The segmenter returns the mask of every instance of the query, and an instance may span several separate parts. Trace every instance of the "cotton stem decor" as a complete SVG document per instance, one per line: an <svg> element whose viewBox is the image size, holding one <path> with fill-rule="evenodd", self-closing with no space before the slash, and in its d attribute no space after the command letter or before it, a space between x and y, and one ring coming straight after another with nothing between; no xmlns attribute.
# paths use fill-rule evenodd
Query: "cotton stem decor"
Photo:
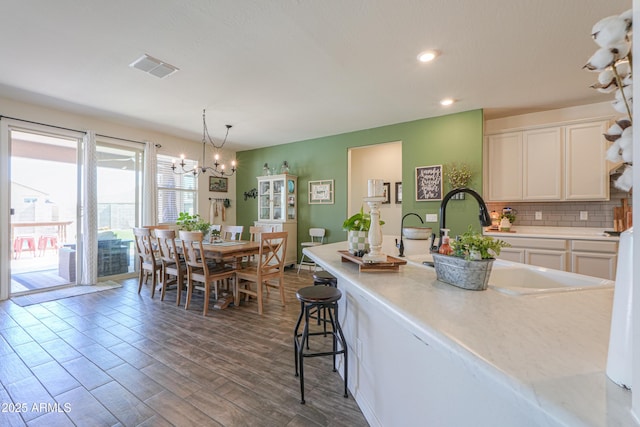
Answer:
<svg viewBox="0 0 640 427"><path fill-rule="evenodd" d="M472 177L472 171L467 163L462 162L460 163L450 163L445 166L445 174L452 189L463 187L467 187Z"/></svg>
<svg viewBox="0 0 640 427"><path fill-rule="evenodd" d="M616 187L624 191L630 191L632 187L632 166L633 150L632 127L633 98L632 89L632 9L619 15L606 17L595 24L592 29L592 38L600 48L593 54L584 68L590 71L598 72L598 82L590 87L604 93L614 93L615 98L611 105L617 112L626 115L610 127L604 137L612 143L607 152L607 160L616 163L621 162L625 165L622 175L613 183Z"/></svg>

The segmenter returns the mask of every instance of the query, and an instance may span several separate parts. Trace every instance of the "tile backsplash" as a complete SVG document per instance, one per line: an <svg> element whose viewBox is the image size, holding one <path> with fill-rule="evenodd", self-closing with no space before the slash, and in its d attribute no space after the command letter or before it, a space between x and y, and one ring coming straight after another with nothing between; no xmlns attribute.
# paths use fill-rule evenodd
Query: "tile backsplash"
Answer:
<svg viewBox="0 0 640 427"><path fill-rule="evenodd" d="M502 207L509 206L517 212L515 226L544 226L567 227L588 227L613 229L613 208L622 206L622 199L627 198L630 207L632 203L632 193L621 191L612 186L610 187L610 201L578 202L502 202L486 203L490 211L502 212ZM588 212L588 220L580 220L580 214L583 210ZM542 220L535 220L535 212L542 212Z"/></svg>

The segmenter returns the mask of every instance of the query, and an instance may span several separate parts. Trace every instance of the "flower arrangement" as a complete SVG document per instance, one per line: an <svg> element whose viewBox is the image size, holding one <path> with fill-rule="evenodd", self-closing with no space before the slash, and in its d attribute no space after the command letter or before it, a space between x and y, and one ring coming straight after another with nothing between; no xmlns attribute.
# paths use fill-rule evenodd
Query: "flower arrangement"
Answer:
<svg viewBox="0 0 640 427"><path fill-rule="evenodd" d="M503 247L510 247L510 244L501 240L497 240L489 236L485 236L476 232L469 225L469 229L450 244L453 249L453 256L464 258L467 260L480 259L490 259L499 255Z"/></svg>
<svg viewBox="0 0 640 427"><path fill-rule="evenodd" d="M452 189L463 187L467 187L471 179L472 175L472 171L467 163L462 162L462 163L449 163L445 169L445 174Z"/></svg>
<svg viewBox="0 0 640 427"><path fill-rule="evenodd" d="M630 191L632 187L632 164L633 152L632 119L633 102L632 87L632 55L631 51L632 43L632 9L619 15L609 16L597 22L592 29L592 38L600 48L593 54L584 68L590 71L598 72L598 82L590 87L604 93L615 93L615 98L612 102L613 107L617 112L627 115L610 127L604 136L612 144L607 152L607 160L615 163L623 162L625 167L623 173L613 184L618 188L625 191Z"/></svg>

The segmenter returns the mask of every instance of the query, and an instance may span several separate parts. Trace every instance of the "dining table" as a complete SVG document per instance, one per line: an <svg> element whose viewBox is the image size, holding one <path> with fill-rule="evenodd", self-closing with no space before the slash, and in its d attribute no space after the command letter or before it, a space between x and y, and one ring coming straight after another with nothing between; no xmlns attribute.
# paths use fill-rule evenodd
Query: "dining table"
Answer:
<svg viewBox="0 0 640 427"><path fill-rule="evenodd" d="M230 240L220 240L212 242L203 242L202 245L205 259L212 259L218 262L222 260L226 260L233 259L231 263L235 269L239 267L240 263L244 257L249 257L253 255L259 254L262 243L258 241ZM224 295L214 304L214 308L225 309L233 300L233 295ZM176 245L179 252L182 252L182 245L179 239L176 239Z"/></svg>

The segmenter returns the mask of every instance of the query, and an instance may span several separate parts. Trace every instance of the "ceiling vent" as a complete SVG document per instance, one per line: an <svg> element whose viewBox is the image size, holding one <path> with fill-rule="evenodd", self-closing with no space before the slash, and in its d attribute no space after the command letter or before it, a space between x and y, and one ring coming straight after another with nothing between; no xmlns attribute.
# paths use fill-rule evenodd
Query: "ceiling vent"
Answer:
<svg viewBox="0 0 640 427"><path fill-rule="evenodd" d="M132 63L131 62L130 67L136 68L145 72L153 75L159 78L163 78L168 76L179 70L178 68L155 58L145 54Z"/></svg>

